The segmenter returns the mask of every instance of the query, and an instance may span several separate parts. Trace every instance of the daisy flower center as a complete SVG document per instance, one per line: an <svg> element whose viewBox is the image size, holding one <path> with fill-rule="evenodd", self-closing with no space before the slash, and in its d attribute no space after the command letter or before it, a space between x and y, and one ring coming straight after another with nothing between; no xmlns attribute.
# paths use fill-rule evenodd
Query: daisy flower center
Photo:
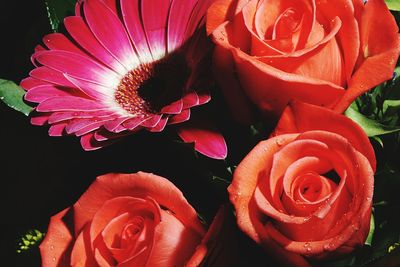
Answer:
<svg viewBox="0 0 400 267"><path fill-rule="evenodd" d="M115 91L114 97L116 102L125 110L129 113L135 115L156 114L160 112L163 107L181 98L186 86L190 74L190 70L184 56L178 53L175 53L156 61L148 63L143 63L134 69L128 72L121 80Z"/></svg>

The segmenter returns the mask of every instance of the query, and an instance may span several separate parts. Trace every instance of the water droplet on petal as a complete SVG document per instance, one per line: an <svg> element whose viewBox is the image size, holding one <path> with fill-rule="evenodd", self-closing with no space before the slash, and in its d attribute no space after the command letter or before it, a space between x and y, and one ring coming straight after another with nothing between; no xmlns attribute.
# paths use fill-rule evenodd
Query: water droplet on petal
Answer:
<svg viewBox="0 0 400 267"><path fill-rule="evenodd" d="M275 140L275 142L278 146L282 146L284 144L284 140L279 138Z"/></svg>
<svg viewBox="0 0 400 267"><path fill-rule="evenodd" d="M352 224L351 226L354 231L358 231L359 229L359 225L355 224Z"/></svg>
<svg viewBox="0 0 400 267"><path fill-rule="evenodd" d="M312 248L311 250L311 246L309 242L305 242L304 244L304 248L305 248L307 252L311 252Z"/></svg>
<svg viewBox="0 0 400 267"><path fill-rule="evenodd" d="M50 250L54 250L54 245L51 245L50 248Z"/></svg>
<svg viewBox="0 0 400 267"><path fill-rule="evenodd" d="M56 261L56 257L53 257L52 260L53 261L55 262Z"/></svg>
<svg viewBox="0 0 400 267"><path fill-rule="evenodd" d="M334 244L332 243L328 243L324 245L323 248L325 251L331 251L334 246Z"/></svg>

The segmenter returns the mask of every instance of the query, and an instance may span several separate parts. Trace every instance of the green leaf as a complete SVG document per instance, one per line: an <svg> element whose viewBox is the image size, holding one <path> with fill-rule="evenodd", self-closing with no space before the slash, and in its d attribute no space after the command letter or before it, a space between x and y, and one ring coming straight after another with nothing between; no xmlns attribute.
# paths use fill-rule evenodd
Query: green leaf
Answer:
<svg viewBox="0 0 400 267"><path fill-rule="evenodd" d="M13 82L11 81L0 79L0 98L5 104L14 109L28 116L30 112L31 112L33 108L28 105L23 101L23 97L25 93L25 91L20 87Z"/></svg>
<svg viewBox="0 0 400 267"><path fill-rule="evenodd" d="M378 136L372 136L371 138L377 142L380 146L382 149L384 146L382 139Z"/></svg>
<svg viewBox="0 0 400 267"><path fill-rule="evenodd" d="M400 0L385 0L386 3L389 9L395 11L400 11Z"/></svg>
<svg viewBox="0 0 400 267"><path fill-rule="evenodd" d="M378 122L374 120L368 118L363 115L355 110L351 107L345 111L345 115L354 121L362 127L365 132L369 137L386 134L400 131L400 127L396 126L388 126L381 124Z"/></svg>
<svg viewBox="0 0 400 267"><path fill-rule="evenodd" d="M383 112L388 115L394 114L396 112L400 109L400 100L385 100L383 103ZM390 114L387 114L388 113Z"/></svg>
<svg viewBox="0 0 400 267"><path fill-rule="evenodd" d="M215 182L219 182L227 186L228 185L231 183L227 180L223 178L213 175L212 178L213 181Z"/></svg>
<svg viewBox="0 0 400 267"><path fill-rule="evenodd" d="M32 230L30 230L25 234L22 236L18 244L17 253L20 253L25 252L29 250L33 247L37 247L41 242L43 239L45 234L42 232L36 229Z"/></svg>
<svg viewBox="0 0 400 267"><path fill-rule="evenodd" d="M67 15L71 15L75 12L74 11L76 0L44 0L45 2L46 7L51 27L54 32L57 32L64 19Z"/></svg>
<svg viewBox="0 0 400 267"><path fill-rule="evenodd" d="M373 238L373 237L375 230L375 223L374 216L375 215L371 214L370 224L370 228L369 233L365 242L365 245L371 246Z"/></svg>

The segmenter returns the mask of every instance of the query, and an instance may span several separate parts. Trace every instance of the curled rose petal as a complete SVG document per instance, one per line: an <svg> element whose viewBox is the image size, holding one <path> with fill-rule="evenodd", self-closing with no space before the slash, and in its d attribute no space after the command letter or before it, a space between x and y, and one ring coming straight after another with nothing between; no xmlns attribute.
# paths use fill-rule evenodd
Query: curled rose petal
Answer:
<svg viewBox="0 0 400 267"><path fill-rule="evenodd" d="M383 0L357 1L346 0L318 1L313 0L295 1L277 0L273 1L259 0L218 0L213 3L207 13L207 30L216 45L213 70L230 108L236 119L243 123L251 123L256 115L253 110L254 105L265 118L277 119L289 101L296 100L333 109L342 113L355 98L391 77L400 52L400 42L397 25Z"/></svg>
<svg viewBox="0 0 400 267"><path fill-rule="evenodd" d="M371 145L362 130L351 120L328 109L294 101L285 111L272 137L259 143L242 161L235 170L232 183L228 189L231 201L235 208L239 227L248 235L286 266L309 266L307 259L321 259L339 256L350 252L363 244L368 234L371 213L374 175L375 159ZM342 131L342 127L347 127L349 131ZM355 133L359 136L357 140Z"/></svg>
<svg viewBox="0 0 400 267"><path fill-rule="evenodd" d="M180 191L170 182L166 179L152 174L140 172L133 174L109 174L99 177L80 198L73 207L65 210L52 217L46 236L40 247L43 266L53 266L57 267L76 266L96 267L101 266L179 266L199 264L213 253L214 249L222 246L216 236L221 234L221 229L226 220L226 212L221 210L212 224L208 232L206 232L194 209L186 200ZM229 261L225 254L230 253L218 251L218 256L217 260L222 262Z"/></svg>

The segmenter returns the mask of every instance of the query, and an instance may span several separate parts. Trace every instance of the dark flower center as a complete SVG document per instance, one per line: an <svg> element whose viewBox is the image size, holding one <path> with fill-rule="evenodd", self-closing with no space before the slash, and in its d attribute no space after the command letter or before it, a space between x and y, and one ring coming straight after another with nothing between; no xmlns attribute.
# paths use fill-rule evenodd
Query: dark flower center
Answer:
<svg viewBox="0 0 400 267"><path fill-rule="evenodd" d="M136 68L128 72L123 78L117 88L114 96L117 103L129 113L139 115L145 115L150 113L155 114L160 112L163 107L181 98L191 72L184 56L178 53L173 53L166 57L157 61L149 63L143 63Z"/></svg>

